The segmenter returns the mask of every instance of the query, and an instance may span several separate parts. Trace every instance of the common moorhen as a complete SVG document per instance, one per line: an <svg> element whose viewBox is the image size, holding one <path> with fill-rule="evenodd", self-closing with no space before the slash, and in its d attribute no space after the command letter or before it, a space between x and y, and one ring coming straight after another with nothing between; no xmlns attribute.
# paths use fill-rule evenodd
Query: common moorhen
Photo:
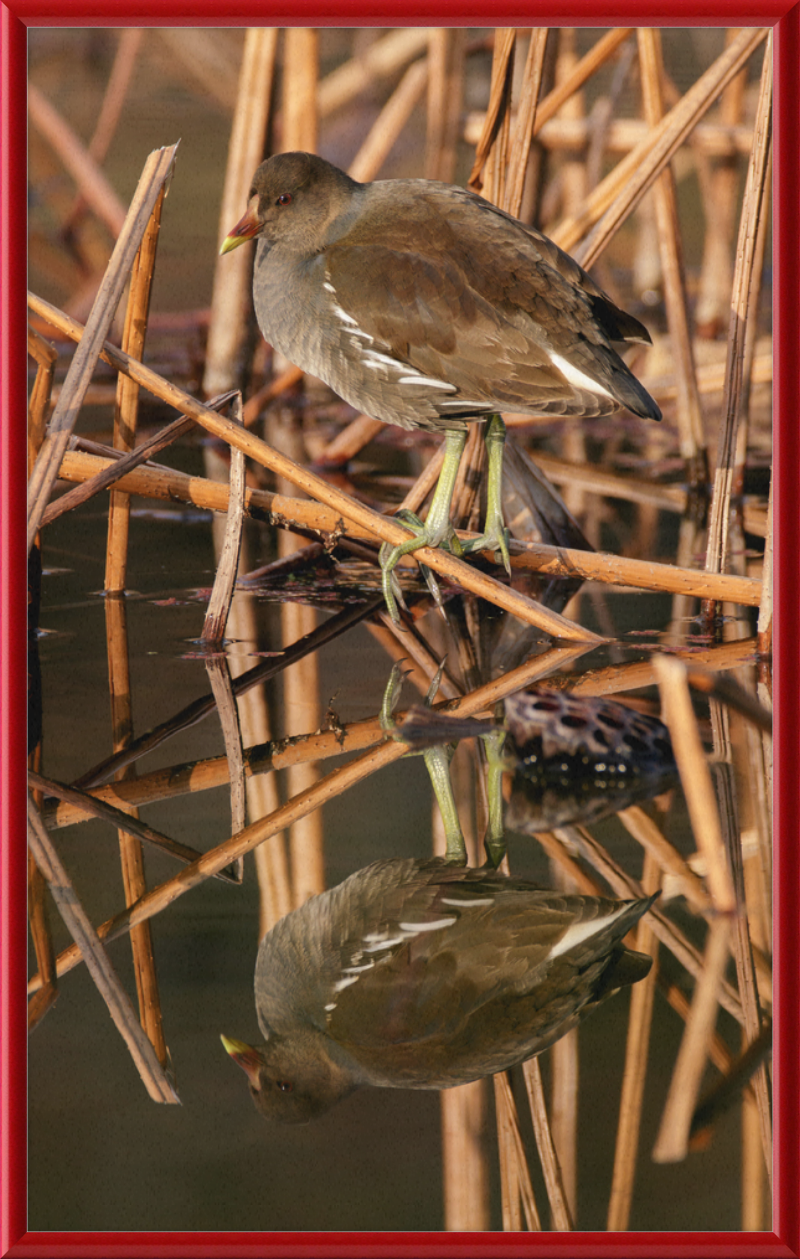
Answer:
<svg viewBox="0 0 800 1259"><path fill-rule="evenodd" d="M442 860L392 859L373 863L284 917L265 936L259 948L255 977L256 1008L265 1044L256 1047L222 1036L226 1050L246 1072L255 1106L265 1117L295 1124L319 1116L359 1086L441 1090L504 1070L542 1052L613 992L646 976L651 958L625 949L621 940L656 898L622 901L543 890L523 880Z"/></svg>
<svg viewBox="0 0 800 1259"><path fill-rule="evenodd" d="M425 545L449 544L454 550L499 549L508 569L508 549L501 504L504 428L499 411L593 417L627 409L640 417L659 420L660 410L611 345L651 339L643 324L618 308L579 265L545 236L466 189L428 180L384 180L360 184L317 155L293 151L271 157L255 171L247 211L223 242L222 254L258 236L253 286L256 317L266 341L293 363L323 380L348 403L377 419L406 428L420 427L445 432L445 459L425 525L411 524L418 534L382 557L384 594L396 620L390 573L401 556ZM450 504L469 421L488 420L486 439L489 454L486 533L463 549L457 544L450 520Z"/></svg>

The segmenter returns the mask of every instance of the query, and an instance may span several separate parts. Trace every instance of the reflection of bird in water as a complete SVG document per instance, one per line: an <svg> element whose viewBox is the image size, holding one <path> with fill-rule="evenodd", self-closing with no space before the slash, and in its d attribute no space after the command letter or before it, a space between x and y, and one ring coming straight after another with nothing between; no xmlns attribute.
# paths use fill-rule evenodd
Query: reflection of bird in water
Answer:
<svg viewBox="0 0 800 1259"><path fill-rule="evenodd" d="M265 339L293 363L325 381L345 400L374 418L406 428L421 427L445 433L445 459L426 523L403 517L417 535L382 557L384 595L396 620L390 574L401 556L426 545L447 544L460 552L449 518L453 491L469 422L487 419L488 489L485 534L468 547L498 549L508 570L509 557L501 503L504 426L498 412L594 417L626 409L643 418L661 419L660 410L618 355L613 344L651 340L644 326L616 306L575 262L542 234L469 191L429 180L391 180L360 184L318 156L290 152L270 158L255 171L247 212L223 242L222 253L258 236L253 288L256 316Z"/></svg>
<svg viewBox="0 0 800 1259"><path fill-rule="evenodd" d="M374 863L281 919L260 944L255 977L256 1006L265 1044L256 1047L223 1037L225 1048L246 1072L256 1107L265 1117L291 1123L315 1118L359 1086L443 1089L502 1071L543 1051L615 990L643 978L651 968L648 956L626 950L621 940L656 898L625 902L542 890L527 882L441 860L396 859Z"/></svg>

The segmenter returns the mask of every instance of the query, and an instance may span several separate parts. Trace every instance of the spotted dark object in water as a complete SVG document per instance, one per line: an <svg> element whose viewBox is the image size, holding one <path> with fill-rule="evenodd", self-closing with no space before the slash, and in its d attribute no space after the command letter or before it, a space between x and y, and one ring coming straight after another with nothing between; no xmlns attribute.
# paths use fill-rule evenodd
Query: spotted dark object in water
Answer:
<svg viewBox="0 0 800 1259"><path fill-rule="evenodd" d="M567 693L538 688L507 698L504 703L504 724L507 732L502 755L511 777L506 789L505 825L514 830L530 833L578 822L591 823L658 793L676 782L677 772L668 731L660 719L642 714L613 701L572 696Z"/></svg>

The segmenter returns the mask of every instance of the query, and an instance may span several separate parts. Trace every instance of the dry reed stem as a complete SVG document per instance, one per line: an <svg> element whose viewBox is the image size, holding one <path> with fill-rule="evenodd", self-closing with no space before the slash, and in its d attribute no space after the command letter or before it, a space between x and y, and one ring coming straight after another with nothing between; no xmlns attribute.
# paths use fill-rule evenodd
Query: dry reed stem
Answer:
<svg viewBox="0 0 800 1259"><path fill-rule="evenodd" d="M517 218L520 214L530 151L541 86L545 52L549 28L541 27L531 31L527 60L524 71L522 90L518 106L511 144L511 165L506 177L506 187L503 207Z"/></svg>
<svg viewBox="0 0 800 1259"><path fill-rule="evenodd" d="M28 354L35 359L38 365L36 375L30 396L28 411L28 475L30 475L45 436L46 427L56 363L58 355L54 347L29 326L27 337Z"/></svg>
<svg viewBox="0 0 800 1259"><path fill-rule="evenodd" d="M126 1043L150 1097L156 1102L179 1103L178 1095L160 1063L150 1042L138 1022L129 998L122 987L106 951L87 917L43 824L34 803L28 798L28 843L39 868L48 883L55 902L67 928L75 941L74 947L86 964L115 1024Z"/></svg>
<svg viewBox="0 0 800 1259"><path fill-rule="evenodd" d="M112 745L115 751L124 751L131 739L133 727L127 625L127 607L124 599L110 595L105 602L105 614L112 735ZM142 923L131 934L131 950L142 1026L149 1038L162 1065L167 1065L168 1055L163 1030L161 1009L150 924ZM118 830L121 874L126 904L132 905L147 891L141 840L123 824ZM120 776L127 776L130 771L122 770Z"/></svg>
<svg viewBox="0 0 800 1259"><path fill-rule="evenodd" d="M619 498L623 500L656 506L662 510L683 513L688 505L688 493L682 486L662 485L639 478L623 476L588 464L581 464L538 451L535 455L536 464L555 484L585 488L600 494ZM766 530L766 520L761 510L745 503L744 512L744 521L747 531L764 537Z"/></svg>
<svg viewBox="0 0 800 1259"><path fill-rule="evenodd" d="M246 805L244 763L242 739L237 708L226 659L217 658L206 659L205 666L219 716L225 746L228 771L231 824L231 833L235 834L244 829L246 822ZM243 876L243 858L239 857L235 864L235 881L241 883Z"/></svg>
<svg viewBox="0 0 800 1259"><path fill-rule="evenodd" d="M378 596L364 605L347 608L336 614L310 634L285 650L277 660L270 660L256 666L237 677L233 687L237 696L278 674L292 663L329 642L376 609L381 604ZM139 737L125 752L107 759L84 774L78 781L77 785L84 788L95 786L107 780L116 771L207 716L216 709L212 695L206 695L192 702L172 717Z"/></svg>
<svg viewBox="0 0 800 1259"><path fill-rule="evenodd" d="M531 1111L531 1116L551 1211L551 1227L556 1230L565 1231L575 1229L562 1179L561 1170L550 1127L545 1100L540 1065L537 1057L525 1061L522 1068Z"/></svg>
<svg viewBox="0 0 800 1259"><path fill-rule="evenodd" d="M582 826L555 828L553 838L576 845L581 855L597 869L617 896L636 899L643 897L645 893L640 882L629 876L600 843ZM673 954L690 974L696 978L702 974L703 962L699 952L678 927L668 919L660 908L653 906L649 912L651 929L658 938ZM744 1016L738 991L724 979L719 992L719 1002L740 1024L744 1024ZM590 894L601 895L606 894L601 890Z"/></svg>
<svg viewBox="0 0 800 1259"><path fill-rule="evenodd" d="M130 505L128 493L113 489L109 498L105 575L105 588L110 597L105 602L105 614L112 734L113 751L123 751L133 737L133 723L127 624L127 605L119 595L126 587ZM142 359L145 344L153 276L165 189L161 186L133 263L122 337L123 350L134 359ZM168 1061L150 925L146 922L131 932L131 947L141 1023L162 1065ZM113 447L129 452L134 444L138 415L139 388L129 377L119 375L113 420ZM139 838L123 827L118 829L121 872L126 904L133 904L146 890L143 850ZM121 776L129 776L130 771L121 771Z"/></svg>
<svg viewBox="0 0 800 1259"><path fill-rule="evenodd" d="M145 32L143 28L133 28L120 30L119 42L94 131L87 147L88 156L100 167L109 149L120 119L135 65ZM80 192L66 218L62 230L65 236L73 231L87 204L84 194Z"/></svg>
<svg viewBox="0 0 800 1259"><path fill-rule="evenodd" d="M329 467L345 464L355 457L384 427L383 422L361 414L344 427L324 448L315 461L318 466Z"/></svg>
<svg viewBox="0 0 800 1259"><path fill-rule="evenodd" d="M551 236L560 247L574 254L583 267L590 266L669 160L722 90L742 67L769 32L762 29L746 27L676 105L588 196L582 210L561 223Z"/></svg>
<svg viewBox="0 0 800 1259"><path fill-rule="evenodd" d="M266 818L261 819L200 857L177 877L152 890L134 907L106 921L97 931L102 938L114 938L130 929L131 925L157 914L186 892L309 812L339 795L384 765L406 754L405 746L390 740L375 748L370 748L358 758L333 771L311 788L302 792ZM472 716L492 706L500 699L552 670L556 661L574 659L584 649L573 647L551 649L496 681L486 684L467 696L445 706L463 716ZM59 976L81 961L78 949L67 948L57 959ZM34 993L42 985L38 975L29 980L28 993Z"/></svg>
<svg viewBox="0 0 800 1259"><path fill-rule="evenodd" d="M772 34L767 40L754 131L754 140L740 220L728 334L728 349L721 429L717 443L717 455L708 532L706 567L708 571L721 572L727 564L730 500L734 482L736 437L742 414L742 398L746 388L743 371L751 305L756 301L760 276L758 240L760 219L766 214L768 195L767 173L770 167L772 90Z"/></svg>
<svg viewBox="0 0 800 1259"><path fill-rule="evenodd" d="M570 693L597 696L614 694L656 684L658 680L653 658L626 664L608 666L602 669L590 670L569 680ZM689 649L675 652L676 657L683 660L689 669L700 663L716 670L735 669L752 662L756 657L757 639L731 641L712 648L699 650Z"/></svg>
<svg viewBox="0 0 800 1259"><path fill-rule="evenodd" d="M500 1161L503 1231L522 1231L521 1205L528 1229L534 1231L541 1231L541 1223L538 1213L519 1127L517 1110L506 1071L493 1076Z"/></svg>
<svg viewBox="0 0 800 1259"><path fill-rule="evenodd" d="M41 989L29 1000L27 1012L28 1034L39 1023L58 996L56 976L54 947L45 905L44 891L46 883L30 851L28 857L28 920L38 969L43 981Z"/></svg>
<svg viewBox="0 0 800 1259"><path fill-rule="evenodd" d="M730 296L733 266L732 260L733 222L738 196L739 164L728 156L713 167L707 155L696 142L692 145L695 156L699 184L704 206L706 226L696 308L697 325L713 335L725 325L725 314ZM735 127L741 122L747 83L747 72L742 70L731 82L721 95L718 119L722 125ZM734 31L727 30L725 43L730 43ZM750 154L752 143L746 155Z"/></svg>
<svg viewBox="0 0 800 1259"><path fill-rule="evenodd" d="M65 814L59 815L59 807L42 809L42 818L49 831L97 817L151 844L186 864L196 860L202 853L169 837L142 822L139 818L127 811L139 805L169 797L151 794L146 779L122 779L92 793L85 792L29 770L28 785L61 802L66 806ZM217 877L227 882L237 881L227 871L221 871ZM215 786L223 783L228 779L222 778ZM116 807L111 801L117 801L120 807Z"/></svg>
<svg viewBox="0 0 800 1259"><path fill-rule="evenodd" d="M691 480L706 480L698 459L705 463L705 437L689 321L683 252L678 214L675 178L671 165L667 164L653 187L664 290L664 297L676 368L678 403L676 414L681 454L691 469ZM663 64L660 32L650 27L641 27L637 32L643 99L646 120L651 127L657 126L664 113L662 93Z"/></svg>
<svg viewBox="0 0 800 1259"><path fill-rule="evenodd" d="M609 31L579 60L569 74L548 93L538 104L533 132L537 139L542 140L543 129L561 108L614 53L628 39L634 28L618 28ZM580 148L582 143L568 146ZM584 136L584 143L589 134Z"/></svg>
<svg viewBox="0 0 800 1259"><path fill-rule="evenodd" d="M497 28L494 33L494 46L489 97L481 133L476 145L476 152L472 169L468 181L468 187L479 193L484 189L482 174L500 133L503 122L507 120L510 108L511 81L516 34L515 30L510 28ZM485 192L488 199L500 205L503 193L499 187ZM500 166L504 170L505 164L501 156Z"/></svg>
<svg viewBox="0 0 800 1259"><path fill-rule="evenodd" d="M193 427L195 421L182 416L153 437L125 455L110 458L102 470L50 503L43 515L41 524L43 528L62 515L92 498L96 494L116 483L122 477L154 456ZM231 397L223 394L226 401Z"/></svg>
<svg viewBox="0 0 800 1259"><path fill-rule="evenodd" d="M316 153L318 143L318 125L319 115L317 99L319 72L319 31L313 27L299 26L284 28L284 37L281 145L283 151L303 150Z"/></svg>
<svg viewBox="0 0 800 1259"><path fill-rule="evenodd" d="M675 1064L657 1138L652 1153L653 1160L658 1163L679 1161L686 1157L692 1115L694 1111L717 1015L721 983L728 956L729 918L720 915L711 922L706 944L702 972L696 983L692 1004Z"/></svg>
<svg viewBox="0 0 800 1259"><path fill-rule="evenodd" d="M763 589L759 579L718 574L615 555L511 540L511 568L542 572L553 576L574 577L610 584L669 593L680 593L700 598L715 597L746 606L759 606ZM344 527L348 536L374 542L377 530L342 521L340 514L315 502L247 488L245 496L245 514L281 526L334 537ZM173 501L178 500L219 512L227 510L227 488L178 472L141 467L119 479L119 486L131 493ZM81 480L98 475L97 469L111 471L111 464L95 456L68 450L63 457L59 475L64 480ZM477 534L466 530L456 530L459 537L466 542ZM428 487L427 475L418 492ZM467 589L467 582L459 579L459 584Z"/></svg>
<svg viewBox="0 0 800 1259"><path fill-rule="evenodd" d="M218 231L218 247L242 214L255 170L263 156L274 70L278 33L277 28L250 28L246 31L229 147ZM233 369L239 358L246 327L246 314L250 301L252 262L247 251L216 259L203 381L205 395L217 394L231 387Z"/></svg>
<svg viewBox="0 0 800 1259"><path fill-rule="evenodd" d="M408 67L393 94L383 107L348 168L348 172L356 181L365 182L375 178L422 96L428 80L428 61L419 60Z"/></svg>
<svg viewBox="0 0 800 1259"><path fill-rule="evenodd" d="M153 152L148 158L120 235L117 242L79 345L74 355L29 483L28 546L29 551L46 506L66 447L118 302L159 193L171 171L177 145ZM127 362L136 361L125 356Z"/></svg>
<svg viewBox="0 0 800 1259"><path fill-rule="evenodd" d="M707 883L715 910L726 915L736 910L736 898L723 843L719 817L709 770L692 706L684 663L674 658L659 656L652 661L658 678L663 710L663 719L669 730L698 851L704 856L707 866Z"/></svg>
<svg viewBox="0 0 800 1259"><path fill-rule="evenodd" d="M215 436L240 449L261 465L284 477L314 498L342 514L342 529L345 519L367 528L381 540L396 545L413 536L392 518L379 515L279 453L251 433L218 416L188 394L106 343L102 356L116 368L123 370L164 400L189 415ZM444 577L557 638L597 643L603 640L599 636L546 609L542 605L478 571L465 562L442 550L423 547L414 553L415 561L423 563ZM48 319L48 308L57 327L80 335L80 326L38 298L29 295L31 307ZM68 433L57 452L58 458L50 480L37 496L37 503L47 496L61 462L68 437Z"/></svg>
<svg viewBox="0 0 800 1259"><path fill-rule="evenodd" d="M552 152L585 150L593 138L595 123L592 118L552 118L540 123L540 116L550 113L548 103L561 89L560 83L541 103L538 109L534 133L537 142ZM698 123L691 136L691 148L705 157L727 159L750 155L752 148L752 128L745 125L729 125L722 123ZM618 118L610 120L604 134L604 151L624 155L645 141L650 132L648 124L643 120L634 118ZM484 114L471 111L466 117L463 138L467 144L475 144L482 130ZM558 108L564 105L561 99Z"/></svg>
<svg viewBox="0 0 800 1259"><path fill-rule="evenodd" d="M296 908L325 889L324 839L322 814L317 810L299 819L292 825L288 838L290 861L292 906ZM321 724L319 668L317 653L305 656L282 674L283 706L287 720L307 730L318 729ZM268 433L275 447L300 462L305 457L302 433L290 414L272 415ZM318 615L314 608L295 602L281 604L280 613L283 641L292 641L314 632ZM286 773L286 791L290 798L312 787L319 779L319 764L314 761L305 761L289 767ZM292 535L282 532L278 540L279 554L292 547ZM276 487L279 492L290 488L281 478L277 478Z"/></svg>
<svg viewBox="0 0 800 1259"><path fill-rule="evenodd" d="M577 1168L579 1076L579 1028L575 1027L557 1041L550 1050L551 1072L551 1130L560 1165L563 1188L572 1219L576 1219L578 1172Z"/></svg>
<svg viewBox="0 0 800 1259"><path fill-rule="evenodd" d="M428 82L426 120L426 145L424 167L424 177L451 183L456 174L457 150L463 104L464 65L466 49L466 30L462 28L432 28L429 35L427 59L428 69Z"/></svg>
<svg viewBox="0 0 800 1259"><path fill-rule="evenodd" d="M710 1129L720 1115L741 1095L746 1102L752 1104L752 1094L742 1092L754 1073L763 1068L765 1059L770 1055L772 1047L772 1020L766 1020L756 1039L747 1043L741 1053L729 1063L713 1086L701 1097L692 1116L690 1132L690 1149L704 1149L710 1139ZM756 1107L756 1124L758 1155L758 1179L763 1174L764 1166L761 1126Z"/></svg>
<svg viewBox="0 0 800 1259"><path fill-rule="evenodd" d="M677 881L681 892L695 912L699 914L708 912L711 907L711 900L702 881L683 857L666 838L655 823L641 806L635 805L618 812L617 816L624 827L643 847L646 858L651 858L663 873L672 875Z"/></svg>
<svg viewBox="0 0 800 1259"><path fill-rule="evenodd" d="M714 779L720 806L725 841L739 910L733 928L733 949L736 966L738 987L744 1014L744 1034L749 1042L757 1041L762 1029L762 1017L745 888L741 827L739 822L729 717L728 712L716 701L711 702L711 714L715 756ZM770 1081L763 1065L756 1072L753 1085L759 1116L764 1160L768 1178L772 1182L772 1130Z"/></svg>
<svg viewBox="0 0 800 1259"><path fill-rule="evenodd" d="M653 964L648 976L632 986L624 1066L611 1188L606 1225L607 1231L626 1231L629 1227L640 1134L644 1088L649 1056L649 1045L657 970L658 944L646 916L637 924L635 949L652 957ZM655 857L646 852L642 880L647 895L656 892L660 881L660 874Z"/></svg>
<svg viewBox="0 0 800 1259"><path fill-rule="evenodd" d="M230 447L230 477L228 493L228 508L223 545L218 559L214 582L206 613L201 636L204 645L209 648L221 647L228 618L238 569L244 514L245 474L245 459L241 451ZM237 393L232 409L234 422L241 423L242 407L241 394Z"/></svg>
<svg viewBox="0 0 800 1259"><path fill-rule="evenodd" d="M390 32L378 39L363 53L334 70L320 82L317 94L317 107L322 118L345 105L377 80L385 80L411 60L425 52L430 34L426 28L401 28Z"/></svg>
<svg viewBox="0 0 800 1259"><path fill-rule="evenodd" d="M444 1230L463 1232L484 1232L490 1227L488 1171L485 1144L487 1101L486 1080L478 1080L455 1088L444 1090L440 1093L442 1125Z"/></svg>
<svg viewBox="0 0 800 1259"><path fill-rule="evenodd" d="M115 238L121 234L126 217L125 207L97 163L70 126L33 82L28 82L28 112L32 123L57 154L76 183L84 199Z"/></svg>

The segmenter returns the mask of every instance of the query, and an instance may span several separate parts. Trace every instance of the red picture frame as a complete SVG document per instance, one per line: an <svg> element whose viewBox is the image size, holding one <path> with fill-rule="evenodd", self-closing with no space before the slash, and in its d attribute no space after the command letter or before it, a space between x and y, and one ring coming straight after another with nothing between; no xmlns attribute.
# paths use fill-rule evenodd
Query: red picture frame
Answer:
<svg viewBox="0 0 800 1259"><path fill-rule="evenodd" d="M517 0L488 8L461 0L409 0L400 14L392 0L337 0L323 11L317 0L243 2L221 10L216 0L142 0L134 8L114 0L14 0L0 6L1 37L0 150L2 165L0 256L2 426L0 430L0 808L2 904L0 998L0 1256L298 1256L550 1256L800 1256L800 1052L800 976L798 824L800 817L798 642L799 530L800 260L800 5L781 0L672 0L668 6L649 0L564 0L558 5ZM26 30L27 26L198 25L395 25L399 15L404 24L608 25L612 24L773 26L775 37L774 183L775 297L775 508L776 518L774 675L775 713L776 950L774 1231L770 1233L481 1234L415 1233L36 1233L26 1231L26 981L25 704L24 503L25 481L25 340Z"/></svg>

